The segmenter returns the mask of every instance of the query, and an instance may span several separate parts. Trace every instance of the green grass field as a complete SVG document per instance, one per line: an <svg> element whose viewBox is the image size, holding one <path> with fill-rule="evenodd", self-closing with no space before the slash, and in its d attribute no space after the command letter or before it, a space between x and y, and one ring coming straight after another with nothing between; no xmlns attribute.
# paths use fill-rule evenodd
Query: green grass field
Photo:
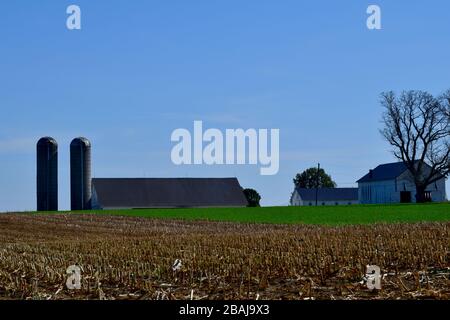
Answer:
<svg viewBox="0 0 450 320"><path fill-rule="evenodd" d="M331 225L354 224L387 223L417 222L426 221L450 221L450 203L441 203L439 204L418 204L396 205L368 205L301 207L273 207L251 208L216 208L194 209L152 209L124 210L84 211L83 214L98 214L134 216L153 218L181 219L196 220L225 221L247 223L299 224L318 224Z"/></svg>

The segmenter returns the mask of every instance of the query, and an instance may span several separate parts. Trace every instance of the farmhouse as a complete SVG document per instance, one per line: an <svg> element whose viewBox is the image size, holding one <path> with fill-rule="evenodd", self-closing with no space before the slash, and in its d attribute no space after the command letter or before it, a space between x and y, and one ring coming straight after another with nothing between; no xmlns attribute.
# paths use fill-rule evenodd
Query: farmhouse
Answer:
<svg viewBox="0 0 450 320"><path fill-rule="evenodd" d="M317 191L317 205L347 205L358 204L358 188L318 188ZM295 188L291 198L291 206L311 206L316 205L316 189Z"/></svg>
<svg viewBox="0 0 450 320"><path fill-rule="evenodd" d="M398 203L404 203L415 202L416 197L416 189L412 175L403 162L390 163L379 165L357 181L358 185L358 195L360 203L365 204ZM428 186L425 196L427 200L437 202L446 201L445 177L442 178ZM425 164L428 169L431 168Z"/></svg>
<svg viewBox="0 0 450 320"><path fill-rule="evenodd" d="M92 209L132 209L155 208L212 207L244 207L248 204L243 192L242 188L236 178L94 178L92 181Z"/></svg>

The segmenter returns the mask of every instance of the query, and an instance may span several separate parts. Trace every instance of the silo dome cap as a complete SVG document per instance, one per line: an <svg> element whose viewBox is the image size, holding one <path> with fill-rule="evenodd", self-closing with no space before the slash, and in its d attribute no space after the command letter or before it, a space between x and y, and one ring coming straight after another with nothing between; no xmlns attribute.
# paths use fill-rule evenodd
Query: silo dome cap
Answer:
<svg viewBox="0 0 450 320"><path fill-rule="evenodd" d="M47 137L43 137L38 140L37 144L40 145L46 145L48 144L57 145L57 141L53 138L48 136Z"/></svg>
<svg viewBox="0 0 450 320"><path fill-rule="evenodd" d="M71 145L75 145L73 146L79 145L83 145L87 147L90 147L91 145L91 143L87 138L83 137L79 137L72 140Z"/></svg>

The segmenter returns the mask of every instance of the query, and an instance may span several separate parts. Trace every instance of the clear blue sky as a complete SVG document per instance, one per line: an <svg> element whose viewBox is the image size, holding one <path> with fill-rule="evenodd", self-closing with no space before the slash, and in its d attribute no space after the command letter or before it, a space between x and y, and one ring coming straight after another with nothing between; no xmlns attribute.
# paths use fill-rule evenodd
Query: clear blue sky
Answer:
<svg viewBox="0 0 450 320"><path fill-rule="evenodd" d="M66 0L14 1L1 1L0 9L0 210L35 210L35 144L39 137L49 135L59 140L59 173L60 209L69 209L69 143L73 137L87 136L93 143L93 172L95 177L208 177L237 176L243 187L253 187L261 193L264 205L284 205L288 203L294 174L320 162L341 187L355 186L354 182L376 165L394 160L379 133L381 110L378 94L386 90L423 89L437 95L450 87L450 1L352 1L248 0L108 1ZM259 176L259 166L174 166L170 159L170 133L177 128L192 128L193 120L203 120L205 127L226 128L280 128L281 169L276 176ZM382 10L382 31L371 31L366 28L366 9L369 4L379 4ZM66 30L66 7L71 4L80 5L82 12L82 31Z"/></svg>

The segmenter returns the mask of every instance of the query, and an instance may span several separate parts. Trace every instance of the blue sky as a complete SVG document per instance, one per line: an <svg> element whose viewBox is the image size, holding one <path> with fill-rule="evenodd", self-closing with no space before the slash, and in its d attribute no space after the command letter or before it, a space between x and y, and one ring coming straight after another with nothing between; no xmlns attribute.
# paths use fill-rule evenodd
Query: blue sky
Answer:
<svg viewBox="0 0 450 320"><path fill-rule="evenodd" d="M95 177L238 177L243 187L253 187L261 193L264 205L284 205L288 203L294 174L320 162L341 187L355 186L354 182L377 164L394 161L389 145L379 135L381 111L378 95L384 90L422 89L438 94L449 88L450 52L450 3L446 1L298 1L231 0L223 1L115 1L57 0L25 1L1 1L0 13L0 211L35 209L35 144L39 137L49 135L59 142L60 209L69 209L69 143L73 137L87 136L93 143L93 173ZM280 128L280 172L274 176L259 176L259 166L174 166L170 160L171 132L178 127L192 129L194 120L202 120L205 128ZM382 30L369 31L366 27L366 7L377 3L382 9ZM82 13L82 30L69 31L66 27L66 8L71 4L80 5Z"/></svg>

